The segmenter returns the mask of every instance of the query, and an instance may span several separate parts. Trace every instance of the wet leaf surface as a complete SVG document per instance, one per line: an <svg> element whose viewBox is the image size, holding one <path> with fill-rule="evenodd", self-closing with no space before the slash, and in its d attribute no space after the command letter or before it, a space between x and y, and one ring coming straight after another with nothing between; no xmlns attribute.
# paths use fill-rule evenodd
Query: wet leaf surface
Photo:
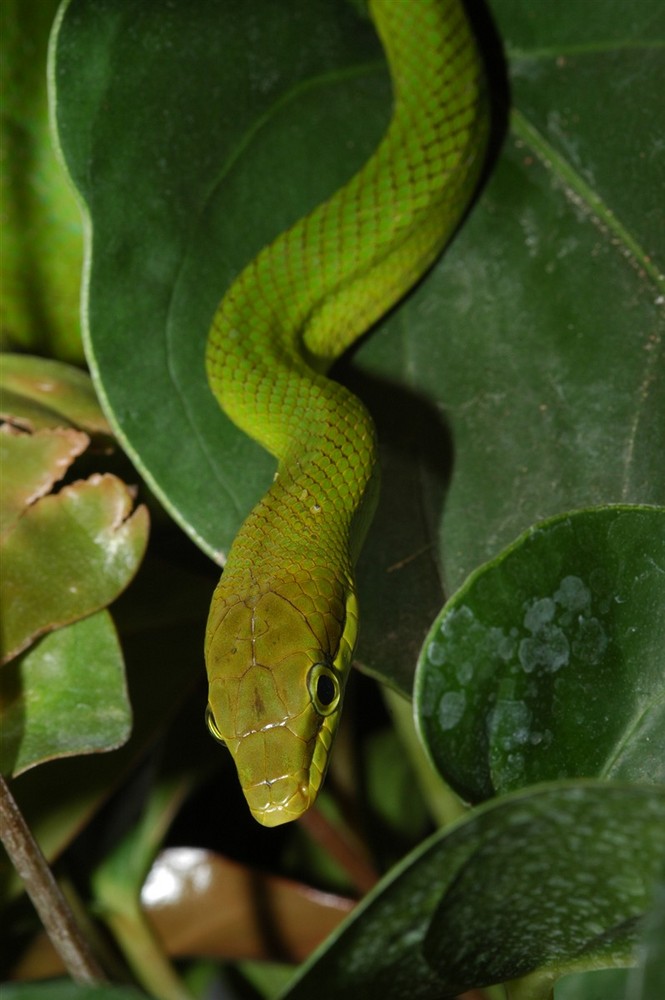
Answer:
<svg viewBox="0 0 665 1000"><path fill-rule="evenodd" d="M312 996L332 1000L342 992L350 999L366 997L369 990L388 999L430 1000L526 975L535 971L547 982L574 969L628 959L639 938L638 920L650 908L665 849L665 794L662 789L584 783L536 788L488 803L464 820L421 845L378 885L321 951L307 963L286 996L293 1000Z"/></svg>
<svg viewBox="0 0 665 1000"><path fill-rule="evenodd" d="M416 710L423 739L437 768L462 796L473 801L538 782L566 777L594 777L665 783L665 517L665 508L618 507L589 509L556 518L535 527L494 560L475 572L445 607L426 640L416 676Z"/></svg>

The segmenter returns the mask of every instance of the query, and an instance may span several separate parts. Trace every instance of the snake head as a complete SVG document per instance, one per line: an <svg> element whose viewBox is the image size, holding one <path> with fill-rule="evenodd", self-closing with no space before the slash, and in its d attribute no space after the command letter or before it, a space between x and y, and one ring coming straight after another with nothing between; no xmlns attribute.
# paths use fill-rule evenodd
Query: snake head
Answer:
<svg viewBox="0 0 665 1000"><path fill-rule="evenodd" d="M254 817L264 826L276 826L300 817L313 803L324 779L342 705L344 689L357 635L357 607L354 589L350 583L345 586L299 574L275 581L261 593L241 593L231 580L223 578L213 599L206 640L206 660L209 679L208 725L213 735L227 746L232 755L248 805Z"/></svg>

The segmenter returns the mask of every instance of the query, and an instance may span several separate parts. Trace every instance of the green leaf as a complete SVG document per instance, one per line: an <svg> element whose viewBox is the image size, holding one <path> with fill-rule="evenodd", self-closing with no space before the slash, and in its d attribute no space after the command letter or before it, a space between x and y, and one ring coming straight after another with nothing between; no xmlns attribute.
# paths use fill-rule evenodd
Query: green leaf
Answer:
<svg viewBox="0 0 665 1000"><path fill-rule="evenodd" d="M167 507L209 554L227 549L248 507L263 492L274 462L228 422L207 388L203 362L205 340L213 312L231 278L269 239L332 191L370 151L388 114L384 107L378 126L366 112L376 94L388 95L385 73L365 64L381 52L369 24L359 21L346 5L318 0L287 9L265 0L249 5L200 1L195 19L186 7L74 0L67 8L56 40L55 95L58 135L66 163L90 213L94 247L87 301L88 359L120 439ZM323 142L332 154L314 170L309 156L294 160L293 137L303 133L303 120L318 122L317 134L306 141ZM359 117L352 135L346 127L350 109Z"/></svg>
<svg viewBox="0 0 665 1000"><path fill-rule="evenodd" d="M639 965L630 972L625 1000L646 1000L650 997L661 996L665 991L665 864L660 881L656 888L654 906L645 921L644 932L639 951Z"/></svg>
<svg viewBox="0 0 665 1000"><path fill-rule="evenodd" d="M0 661L6 662L47 631L79 619L109 604L128 583L142 558L147 541L148 518L145 506L132 511L134 499L131 489L115 476L94 474L89 479L76 481L54 492L76 458L88 448L92 436L106 448L110 429L98 405L89 376L67 364L28 356L2 355L0 359L0 411L4 422L0 427L0 552L3 562L0 592L3 626L0 638Z"/></svg>
<svg viewBox="0 0 665 1000"><path fill-rule="evenodd" d="M661 881L656 887L655 904L644 919L642 936L637 949L638 964L629 969L611 969L567 976L560 980L555 991L555 1000L648 1000L665 995L665 883Z"/></svg>
<svg viewBox="0 0 665 1000"><path fill-rule="evenodd" d="M0 358L0 418L12 420L36 429L74 426L92 435L109 436L111 431L98 402L92 381L86 373L69 364L30 355L2 354Z"/></svg>
<svg viewBox="0 0 665 1000"><path fill-rule="evenodd" d="M29 505L11 529L3 535L0 544L4 573L0 582L0 605L3 609L2 660L7 661L45 632L77 620L109 604L131 580L144 554L148 532L148 515L145 506L132 511L133 498L128 487L115 476L95 474L87 480L74 483Z"/></svg>
<svg viewBox="0 0 665 1000"><path fill-rule="evenodd" d="M0 160L0 200L2 204L2 281L0 285L0 343L3 350L19 348L53 354L79 364L83 359L79 319L83 245L80 210L68 179L56 157L50 135L46 65L49 34L59 0L6 0L0 7L0 89L3 94L0 133L3 154Z"/></svg>
<svg viewBox="0 0 665 1000"><path fill-rule="evenodd" d="M293 977L293 969L288 965L264 962L244 962L238 964L239 970L258 992L258 995L266 1000L276 1000Z"/></svg>
<svg viewBox="0 0 665 1000"><path fill-rule="evenodd" d="M491 8L505 35L515 110L508 137L488 185L455 242L421 285L355 353L351 382L373 407L384 443L383 499L359 574L364 620L359 656L366 668L408 692L417 648L445 589L450 590L530 524L550 514L594 503L664 501L662 438L665 415L658 266L662 245L662 218L654 140L664 8L658 0L644 0L627 15L613 0L592 4L560 0L555 21L547 6L495 0ZM121 439L171 513L208 553L221 560L240 522L270 480L274 463L220 415L206 385L202 355L211 316L228 283L263 244L340 184L369 155L389 116L389 84L372 28L345 3L305 0L287 6L261 0L250 5L201 2L193 19L185 7L73 0L62 19L55 47L55 109L61 150L90 215L92 255L86 307L89 361ZM504 90L497 37L481 30L494 92Z"/></svg>
<svg viewBox="0 0 665 1000"><path fill-rule="evenodd" d="M38 764L55 758L113 750L128 739L131 726L131 710L127 695L122 654L111 618L107 611L101 611L47 635L30 650L3 668L0 676L3 708L0 768L3 774L18 774Z"/></svg>
<svg viewBox="0 0 665 1000"><path fill-rule="evenodd" d="M629 973L627 969L607 969L582 973L572 974L561 978L556 985L554 996L554 1000L626 1000L626 984Z"/></svg>
<svg viewBox="0 0 665 1000"><path fill-rule="evenodd" d="M665 793L663 789L590 783L542 786L486 804L451 829L435 835L395 868L359 906L335 936L311 958L286 996L289 1000L355 998L378 995L390 1000L433 1000L538 972L547 989L531 996L547 996L553 979L571 970L629 963L639 934L639 919L650 906L654 882L660 874L665 854Z"/></svg>
<svg viewBox="0 0 665 1000"><path fill-rule="evenodd" d="M475 572L445 607L426 640L416 676L415 703L421 735L437 768L461 795L472 802L532 783L566 777L598 777L665 783L665 566L665 508L616 506L575 512L536 525L495 559Z"/></svg>
<svg viewBox="0 0 665 1000"><path fill-rule="evenodd" d="M55 760L42 767L34 768L13 781L12 790L48 861L58 856L127 774L134 772L137 763L171 723L176 712L193 691L197 692L204 675L201 645L209 596L215 582L197 573L187 572L176 562L171 551L171 560L148 557L134 581L112 608L121 636L133 719L131 739L115 753ZM212 760L231 769L230 759L216 753L203 722L204 693L200 692L194 706L194 721L177 728L175 739L179 755L201 741L200 771ZM10 896L18 892L17 878L0 864L0 879ZM85 669L96 664L96 654L90 657ZM65 724L66 732L72 728L70 715ZM13 671L13 662L4 671ZM17 684L10 694L17 695Z"/></svg>
<svg viewBox="0 0 665 1000"><path fill-rule="evenodd" d="M67 365L31 357L3 355L0 379L4 423L0 431L1 488L0 493L0 551L3 569L0 585L2 620L0 659L6 663L1 676L3 741L0 763L3 772L17 775L39 763L59 757L115 749L128 739L131 722L122 655L110 617L101 611L126 587L141 561L147 543L148 517L144 506L133 511L134 493L116 476L96 474L53 491L78 456L90 445L89 433L106 439L109 429L97 403L89 376Z"/></svg>
<svg viewBox="0 0 665 1000"><path fill-rule="evenodd" d="M31 504L49 492L73 462L88 447L89 439L87 435L72 428L45 428L34 434L25 433L10 424L1 424L0 429L0 462L2 470L2 479L0 487L0 537L17 528L20 519Z"/></svg>

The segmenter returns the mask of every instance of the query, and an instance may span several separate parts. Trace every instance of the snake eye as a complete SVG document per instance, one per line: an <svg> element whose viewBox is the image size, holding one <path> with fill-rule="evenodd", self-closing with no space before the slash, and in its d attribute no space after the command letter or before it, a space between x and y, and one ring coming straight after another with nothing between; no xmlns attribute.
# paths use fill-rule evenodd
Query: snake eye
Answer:
<svg viewBox="0 0 665 1000"><path fill-rule="evenodd" d="M323 716L331 714L336 708L340 701L341 691L339 680L333 671L323 663L316 663L310 670L308 678L308 686L313 705L318 713Z"/></svg>
<svg viewBox="0 0 665 1000"><path fill-rule="evenodd" d="M215 721L213 712L209 703L206 707L205 718L206 724L209 731L215 740L225 746L226 743L219 730Z"/></svg>

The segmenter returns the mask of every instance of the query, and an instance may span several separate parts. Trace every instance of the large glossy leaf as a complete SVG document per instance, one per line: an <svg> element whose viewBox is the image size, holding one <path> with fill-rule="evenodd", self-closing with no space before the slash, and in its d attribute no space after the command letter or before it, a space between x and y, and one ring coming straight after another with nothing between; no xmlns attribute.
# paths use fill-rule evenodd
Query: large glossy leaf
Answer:
<svg viewBox="0 0 665 1000"><path fill-rule="evenodd" d="M445 607L425 642L416 677L415 708L423 738L437 768L461 795L473 801L530 784L565 777L597 777L665 783L665 508L616 506L576 512L547 521L528 532L493 561L476 571Z"/></svg>
<svg viewBox="0 0 665 1000"><path fill-rule="evenodd" d="M380 50L369 24L361 23L347 4L318 0L287 8L263 0L253 5L200 2L194 17L187 5L73 1L67 8L56 39L55 94L59 141L68 167L90 213L92 256L86 313L89 361L122 440L175 515L209 552L221 553L229 544L248 505L265 487L273 462L229 424L206 387L202 352L212 314L231 277L274 235L336 187L369 152L387 116L387 79L378 64ZM302 131L302 118L315 122L330 108L313 140L330 150L313 171L310 155L294 161L293 141ZM372 120L377 91L385 99L379 124ZM359 115L353 134L345 126L351 110ZM141 102L133 100L140 85Z"/></svg>
<svg viewBox="0 0 665 1000"><path fill-rule="evenodd" d="M306 967L287 996L292 1000L316 996L322 1000L380 995L388 1000L439 1000L471 988L530 975L545 983L543 990L530 992L531 997L547 996L553 980L571 970L628 963L639 935L638 919L651 905L654 885L661 872L665 850L665 794L662 789L583 783L576 785L551 785L508 796L482 807L448 831L436 835L395 868Z"/></svg>
<svg viewBox="0 0 665 1000"><path fill-rule="evenodd" d="M639 964L631 971L625 1000L647 1000L648 997L661 995L665 990L665 877L662 877L654 894L654 904L647 917L639 950Z"/></svg>
<svg viewBox="0 0 665 1000"><path fill-rule="evenodd" d="M446 590L539 518L588 503L663 501L662 432L665 423L658 265L663 231L655 134L659 44L665 34L665 10L657 0L631 5L563 0L555 9L518 0L493 0L491 7L504 41L515 108L500 160L460 236L421 286L356 353L352 383L374 409L384 443L383 500L360 572L365 621L360 656L366 667L408 691L417 647ZM270 479L273 463L220 415L204 383L203 350L211 314L232 277L263 243L332 190L362 162L381 133L389 113L389 87L376 39L348 3L305 0L296 4L198 2L194 18L185 4L73 0L66 9L55 47L55 106L61 150L90 215L90 271L85 315L90 363L118 433L171 512L204 549L221 557L245 513ZM480 24L494 92L501 92L500 42Z"/></svg>
<svg viewBox="0 0 665 1000"><path fill-rule="evenodd" d="M640 942L637 949L637 964L629 968L613 968L569 975L558 981L554 993L554 1000L648 1000L665 995L665 884L661 881L656 888L654 904L644 921Z"/></svg>

